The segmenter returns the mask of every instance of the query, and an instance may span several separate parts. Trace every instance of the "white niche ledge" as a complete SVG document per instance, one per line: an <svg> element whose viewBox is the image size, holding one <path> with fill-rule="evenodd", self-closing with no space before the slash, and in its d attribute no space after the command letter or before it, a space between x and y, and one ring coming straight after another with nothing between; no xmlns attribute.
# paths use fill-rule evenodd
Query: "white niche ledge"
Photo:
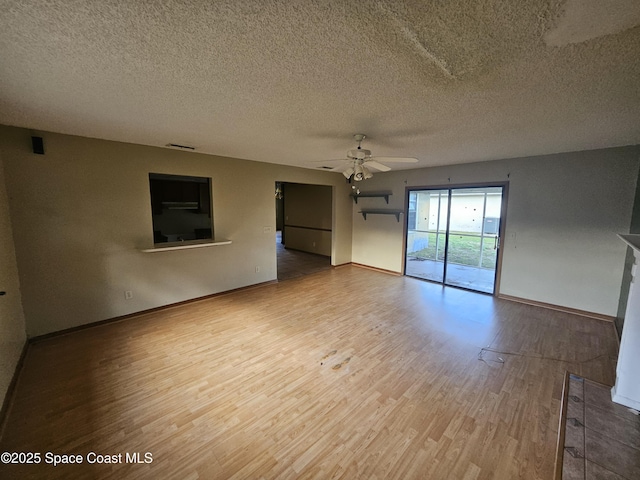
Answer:
<svg viewBox="0 0 640 480"><path fill-rule="evenodd" d="M152 248L140 249L141 252L148 253L154 253L178 250L190 249L225 245L232 244L231 240L220 239L218 240L204 240L194 241L176 242L172 242L157 244Z"/></svg>
<svg viewBox="0 0 640 480"><path fill-rule="evenodd" d="M631 279L624 323L622 330L622 335L616 369L616 380L615 385L612 389L612 401L636 410L640 410L640 363L640 306L640 272L638 266L640 262L640 234L619 234L618 236L633 249L634 257L634 263L631 269Z"/></svg>

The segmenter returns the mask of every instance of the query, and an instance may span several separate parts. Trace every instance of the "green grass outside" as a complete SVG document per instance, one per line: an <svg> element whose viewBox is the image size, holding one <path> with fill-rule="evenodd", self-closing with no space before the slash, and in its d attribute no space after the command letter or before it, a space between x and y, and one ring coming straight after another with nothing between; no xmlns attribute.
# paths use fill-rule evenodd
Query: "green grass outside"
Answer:
<svg viewBox="0 0 640 480"><path fill-rule="evenodd" d="M481 241L480 237L476 237L457 234L452 232L449 238L449 257L448 261L452 263L477 267L479 266L480 258L480 245ZM443 233L439 234L438 254L436 259L436 233L429 233L429 246L416 252L410 252L410 256L432 260L436 260L443 261L444 257L445 237ZM496 265L496 256L497 250L494 250L494 238L485 236L483 248L482 268L494 269Z"/></svg>

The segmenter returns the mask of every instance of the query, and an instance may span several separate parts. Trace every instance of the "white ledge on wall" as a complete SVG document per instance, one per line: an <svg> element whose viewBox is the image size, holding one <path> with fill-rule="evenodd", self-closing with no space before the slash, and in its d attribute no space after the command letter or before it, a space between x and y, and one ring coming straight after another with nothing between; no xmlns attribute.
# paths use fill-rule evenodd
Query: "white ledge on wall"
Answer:
<svg viewBox="0 0 640 480"><path fill-rule="evenodd" d="M232 243L231 240L225 240L221 239L219 240L205 240L197 241L175 242L156 244L153 248L141 249L142 252L149 253L153 253L177 250L190 249L223 245L227 245Z"/></svg>
<svg viewBox="0 0 640 480"><path fill-rule="evenodd" d="M640 321L640 274L638 267L640 263L640 234L619 234L618 236L634 250L634 262L631 267L631 276L626 310L622 332L616 369L616 380L615 385L612 389L612 401L636 410L640 410L640 372L638 368L640 361Z"/></svg>
<svg viewBox="0 0 640 480"><path fill-rule="evenodd" d="M635 250L640 251L640 234L618 234L618 237L621 239L631 247Z"/></svg>

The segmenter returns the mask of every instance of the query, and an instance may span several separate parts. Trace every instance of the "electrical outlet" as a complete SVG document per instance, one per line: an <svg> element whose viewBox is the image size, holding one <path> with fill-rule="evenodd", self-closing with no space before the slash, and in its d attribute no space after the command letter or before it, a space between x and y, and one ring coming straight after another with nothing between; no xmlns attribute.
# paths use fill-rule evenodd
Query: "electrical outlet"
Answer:
<svg viewBox="0 0 640 480"><path fill-rule="evenodd" d="M316 241L312 242L312 247L316 247L316 242L314 242Z"/></svg>
<svg viewBox="0 0 640 480"><path fill-rule="evenodd" d="M127 300L129 300L133 298L133 292L129 290L128 290L124 292L125 298Z"/></svg>
<svg viewBox="0 0 640 480"><path fill-rule="evenodd" d="M255 272L258 273L260 272L260 266L256 266L255 268Z"/></svg>

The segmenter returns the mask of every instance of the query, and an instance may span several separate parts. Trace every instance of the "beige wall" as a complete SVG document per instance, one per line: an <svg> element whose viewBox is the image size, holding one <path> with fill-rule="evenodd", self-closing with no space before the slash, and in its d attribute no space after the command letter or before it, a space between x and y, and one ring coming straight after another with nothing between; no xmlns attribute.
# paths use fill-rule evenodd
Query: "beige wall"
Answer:
<svg viewBox="0 0 640 480"><path fill-rule="evenodd" d="M384 173L358 184L362 191L393 190L389 206L381 198L361 198L356 206L349 196L350 187L339 174L44 132L46 156L31 153L29 130L0 126L0 141L27 332L32 336L276 279L274 181L332 186L331 252L333 265L353 262L401 272L404 217L398 223L393 215L369 215L366 221L357 212L363 208L405 208L405 187L508 181L510 185L501 293L608 315L616 315L626 248L614 234L628 231L639 164L639 148L631 147ZM213 183L214 226L217 237L232 240L232 245L150 254L139 251L153 245L148 180L148 172L212 177ZM125 300L124 291L132 290L134 299Z"/></svg>
<svg viewBox="0 0 640 480"><path fill-rule="evenodd" d="M615 234L629 231L636 181L638 174L640 149L636 147L619 148L413 170L380 173L358 185L362 191L392 190L388 207L382 199L362 198L353 209L353 262L398 272L402 270L403 225L404 215L398 224L393 216L368 216L366 221L357 212L362 208L405 208L405 187L410 186L429 186L486 182L509 182L509 192L501 285L499 293L612 316L616 315L626 248Z"/></svg>
<svg viewBox="0 0 640 480"><path fill-rule="evenodd" d="M285 225L284 229L285 239L285 248L312 253L325 256L331 256L331 231L327 231L293 227Z"/></svg>
<svg viewBox="0 0 640 480"><path fill-rule="evenodd" d="M49 133L40 134L44 137L46 156L31 153L29 130L0 126L0 140L5 160L5 169L28 336L34 336L194 298L276 279L274 184L276 180L333 186L332 265L351 262L351 214L349 188L340 175L324 172L158 148ZM233 241L231 245L158 253L142 253L139 249L153 246L148 172L212 177L215 236ZM133 299L125 300L125 290L133 291Z"/></svg>
<svg viewBox="0 0 640 480"><path fill-rule="evenodd" d="M4 153L0 147L0 291L4 291L5 295L0 296L0 405L4 399L26 340L25 325L16 260L5 181L3 162Z"/></svg>
<svg viewBox="0 0 640 480"><path fill-rule="evenodd" d="M284 192L284 233L285 247L289 248L327 256L331 256L332 194L332 187L317 185L308 185L287 183L283 184Z"/></svg>

